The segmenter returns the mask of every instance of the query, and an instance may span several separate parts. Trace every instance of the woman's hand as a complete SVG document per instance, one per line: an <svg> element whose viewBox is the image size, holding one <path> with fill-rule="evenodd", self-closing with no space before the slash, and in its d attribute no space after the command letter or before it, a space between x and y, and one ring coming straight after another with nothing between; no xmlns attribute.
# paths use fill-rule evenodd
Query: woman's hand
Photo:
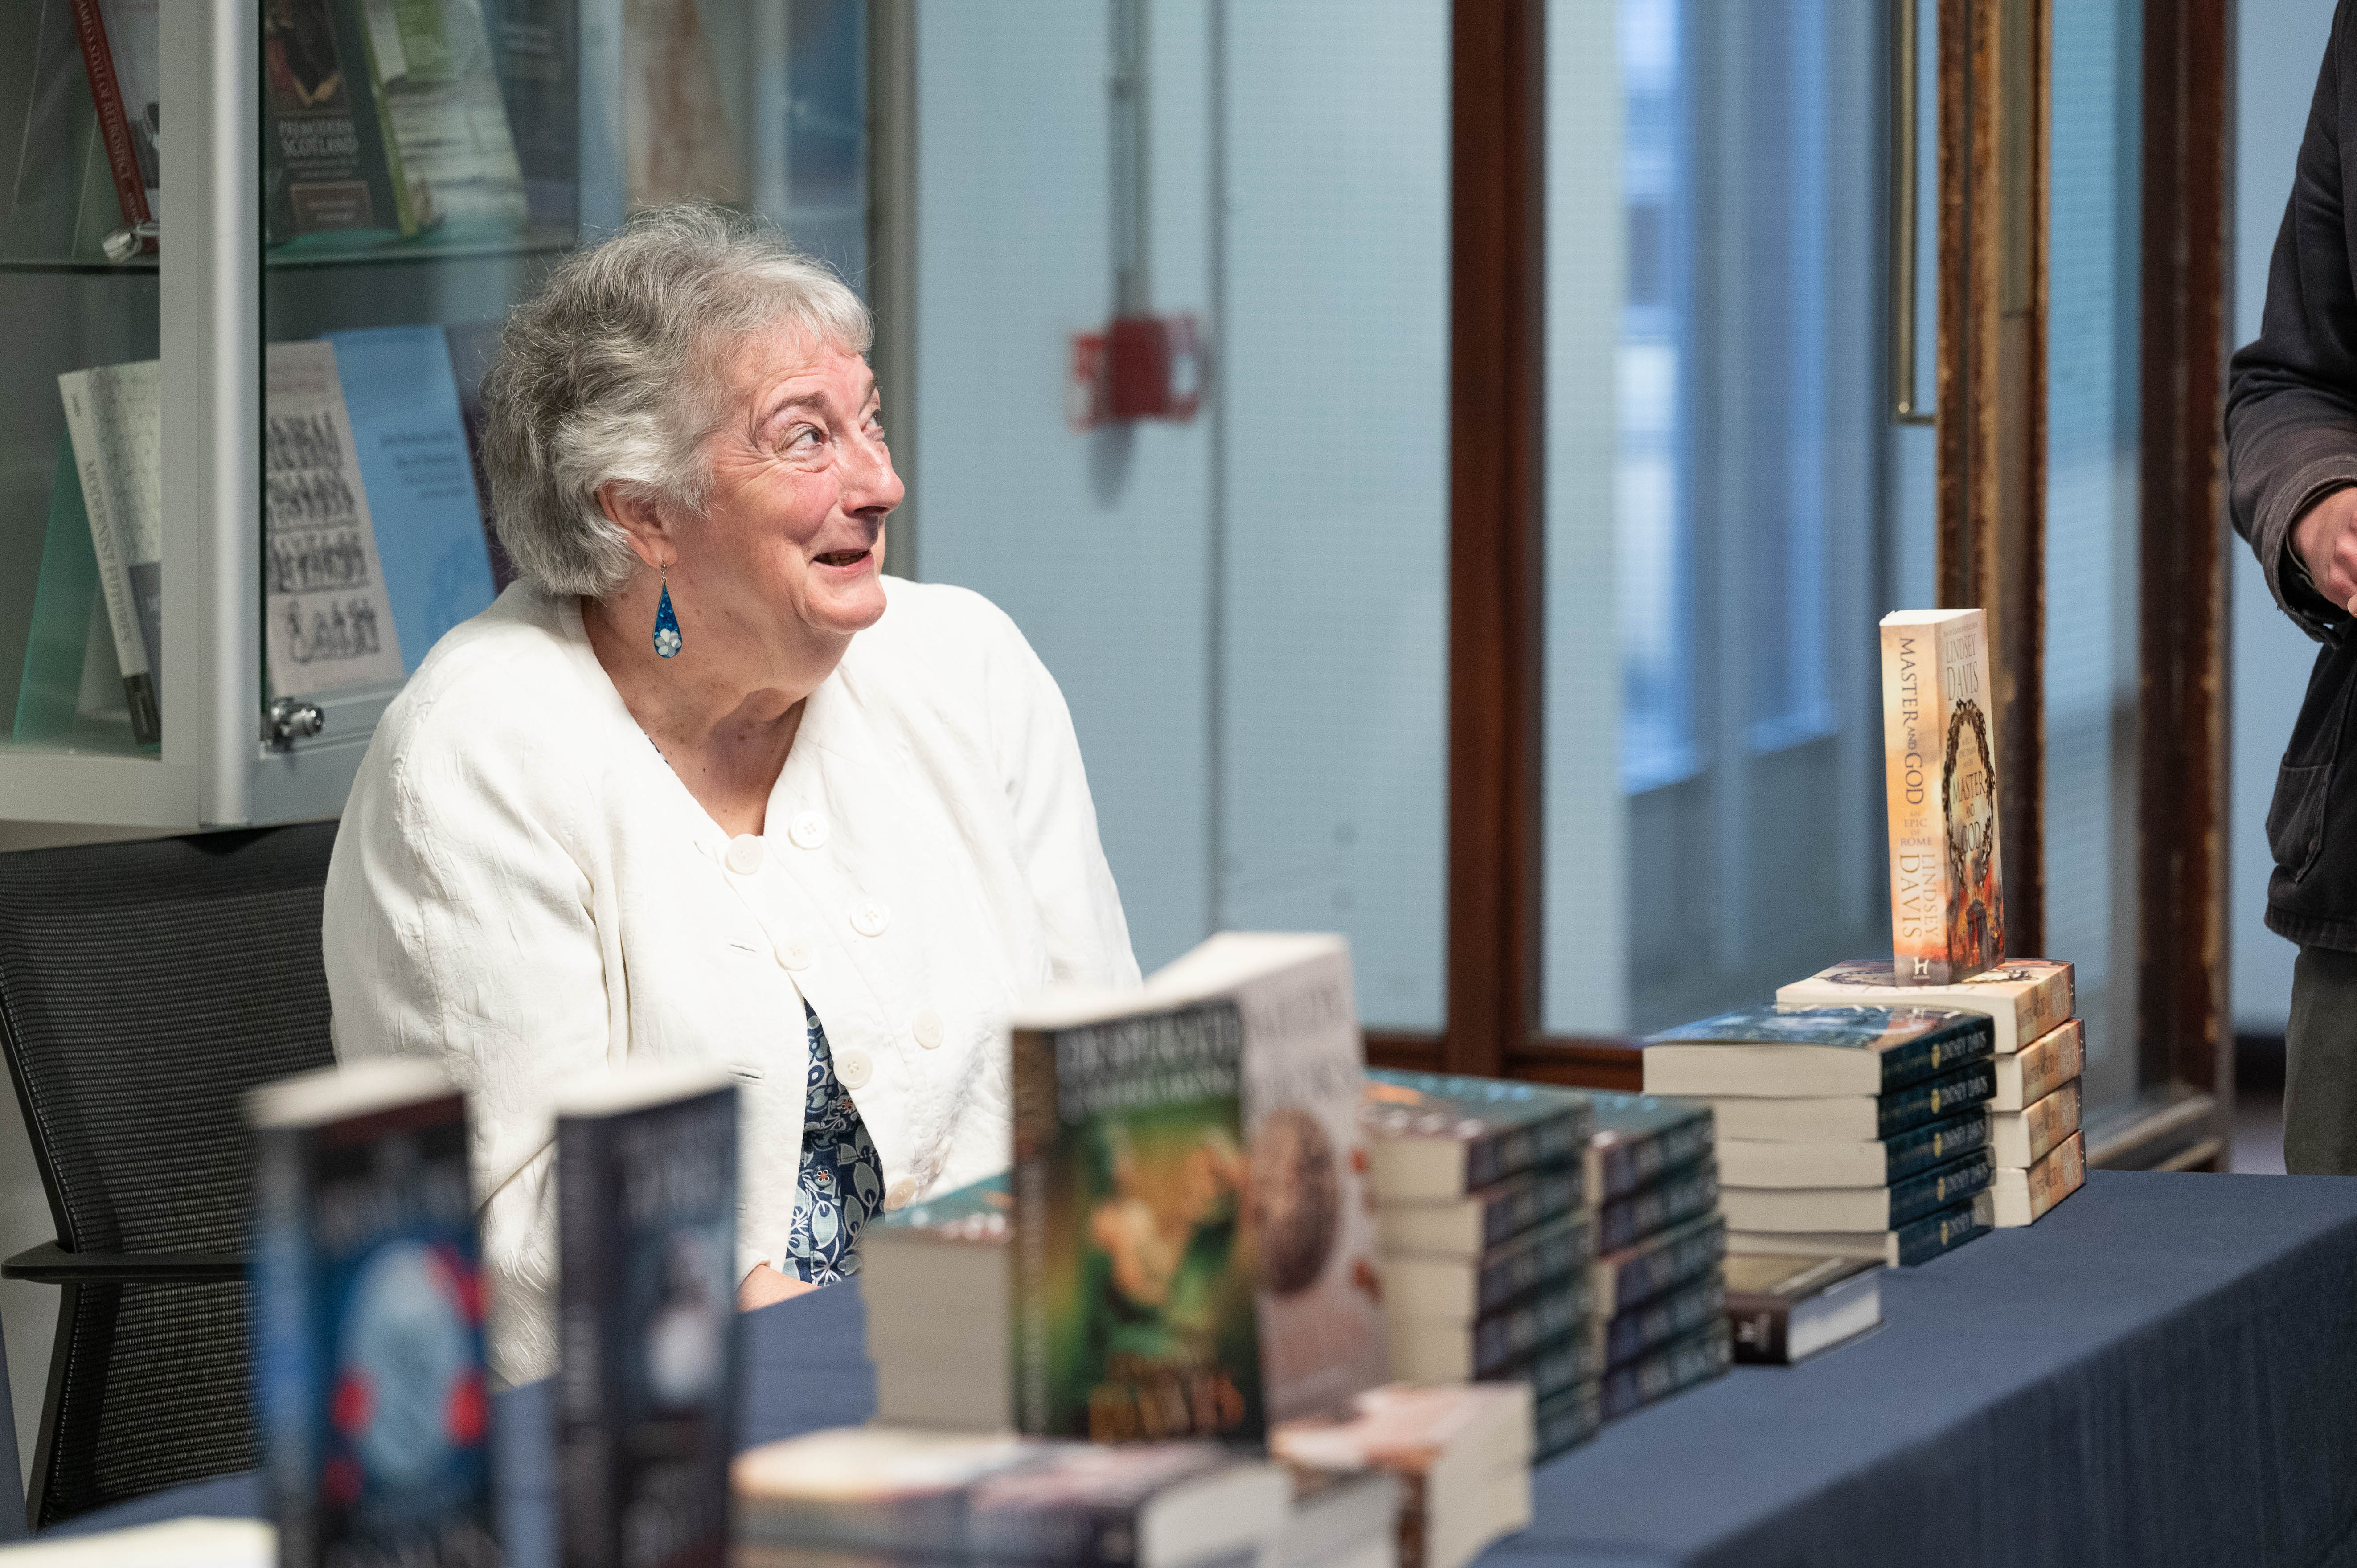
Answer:
<svg viewBox="0 0 2357 1568"><path fill-rule="evenodd" d="M809 1293L818 1287L809 1282L788 1276L765 1262L756 1266L740 1283L737 1301L739 1311L752 1311Z"/></svg>

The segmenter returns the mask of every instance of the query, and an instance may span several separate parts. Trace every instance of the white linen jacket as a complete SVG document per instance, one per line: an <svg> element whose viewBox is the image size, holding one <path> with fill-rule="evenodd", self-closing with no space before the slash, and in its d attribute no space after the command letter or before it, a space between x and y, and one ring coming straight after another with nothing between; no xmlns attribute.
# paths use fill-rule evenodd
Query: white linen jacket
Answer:
<svg viewBox="0 0 2357 1568"><path fill-rule="evenodd" d="M888 609L811 697L759 834L730 839L682 785L622 703L586 639L578 601L519 585L440 641L381 721L344 812L326 888L323 945L339 1057L404 1053L436 1058L468 1095L495 1373L515 1383L555 1369L554 1093L638 1058L724 1065L742 1084L737 1277L763 1261L784 1270L805 1114L807 997L881 1160L888 1208L992 1175L1008 1163L1010 1085L1001 1026L1022 993L1049 981L1135 985L1138 976L1067 708L1051 677L1008 618L975 593L887 578Z"/></svg>

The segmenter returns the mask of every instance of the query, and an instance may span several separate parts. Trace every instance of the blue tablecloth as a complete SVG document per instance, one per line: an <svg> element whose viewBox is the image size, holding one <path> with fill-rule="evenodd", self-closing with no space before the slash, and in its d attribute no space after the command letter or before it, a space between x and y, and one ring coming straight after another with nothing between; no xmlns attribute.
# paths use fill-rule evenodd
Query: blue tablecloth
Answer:
<svg viewBox="0 0 2357 1568"><path fill-rule="evenodd" d="M1989 1564L2012 1568L2357 1567L2357 1179L2095 1173L2084 1190L2030 1230L1996 1233L1921 1268L1886 1274L1884 1328L1795 1369L1747 1369L1632 1416L1537 1473L1533 1528L1492 1551L1484 1568L1523 1568L1523 1558L1615 1567ZM747 1443L866 1419L874 1399L857 1290L843 1285L747 1317ZM499 1397L504 1519L511 1568L548 1568L555 1563L546 1384ZM261 1507L260 1487L247 1476L179 1488L62 1527L73 1531L196 1512L249 1514Z"/></svg>

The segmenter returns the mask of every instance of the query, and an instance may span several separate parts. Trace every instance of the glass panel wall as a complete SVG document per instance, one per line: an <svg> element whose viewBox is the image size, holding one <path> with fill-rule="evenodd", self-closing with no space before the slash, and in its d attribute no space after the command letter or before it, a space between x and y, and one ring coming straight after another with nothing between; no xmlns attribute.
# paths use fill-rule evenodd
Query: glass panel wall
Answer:
<svg viewBox="0 0 2357 1568"><path fill-rule="evenodd" d="M1907 505L1883 398L1885 8L1864 0L1767 0L1737 7L1683 0L1557 0L1549 16L1550 427L1546 1026L1551 1033L1642 1031L1749 1001L1839 958L1889 950L1881 843L1875 621L1889 603L1900 528L1930 524Z"/></svg>
<svg viewBox="0 0 2357 1568"><path fill-rule="evenodd" d="M1079 729L1104 840L1142 962L1150 969L1222 928L1340 929L1353 940L1363 1022L1373 1027L1437 1029L1443 997L1447 506L1448 6L1440 0L1258 5L1207 0L1059 0L1011 8L925 0L917 6L917 449L909 479L922 511L921 575L981 591L1013 616L1061 685Z"/></svg>

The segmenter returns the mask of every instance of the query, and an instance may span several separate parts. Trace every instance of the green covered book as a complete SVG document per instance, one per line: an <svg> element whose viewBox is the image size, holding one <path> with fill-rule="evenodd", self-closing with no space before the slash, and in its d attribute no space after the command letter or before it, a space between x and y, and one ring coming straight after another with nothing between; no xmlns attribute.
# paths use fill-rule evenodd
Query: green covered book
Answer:
<svg viewBox="0 0 2357 1568"><path fill-rule="evenodd" d="M1595 1125L1586 1149L1586 1191L1590 1204L1602 1204L1627 1196L1656 1179L1663 1172L1691 1164L1712 1153L1715 1133L1711 1109L1703 1102L1641 1095L1598 1093L1593 1095Z"/></svg>
<svg viewBox="0 0 2357 1568"><path fill-rule="evenodd" d="M1943 1009L1862 1005L1782 1010L1768 1005L1738 1010L1664 1032L1649 1039L1642 1049L1647 1093L1706 1096L1787 1096L1879 1095L1988 1058L1995 1053L1991 1024L1986 1015Z"/></svg>
<svg viewBox="0 0 2357 1568"><path fill-rule="evenodd" d="M1014 1021L1012 1390L1017 1430L1031 1436L1083 1436L1098 1441L1185 1437L1257 1440L1265 1434L1253 1262L1243 1223L1248 1180L1242 1099L1243 1020L1234 1001L1139 1012L1139 993L1050 995Z"/></svg>

